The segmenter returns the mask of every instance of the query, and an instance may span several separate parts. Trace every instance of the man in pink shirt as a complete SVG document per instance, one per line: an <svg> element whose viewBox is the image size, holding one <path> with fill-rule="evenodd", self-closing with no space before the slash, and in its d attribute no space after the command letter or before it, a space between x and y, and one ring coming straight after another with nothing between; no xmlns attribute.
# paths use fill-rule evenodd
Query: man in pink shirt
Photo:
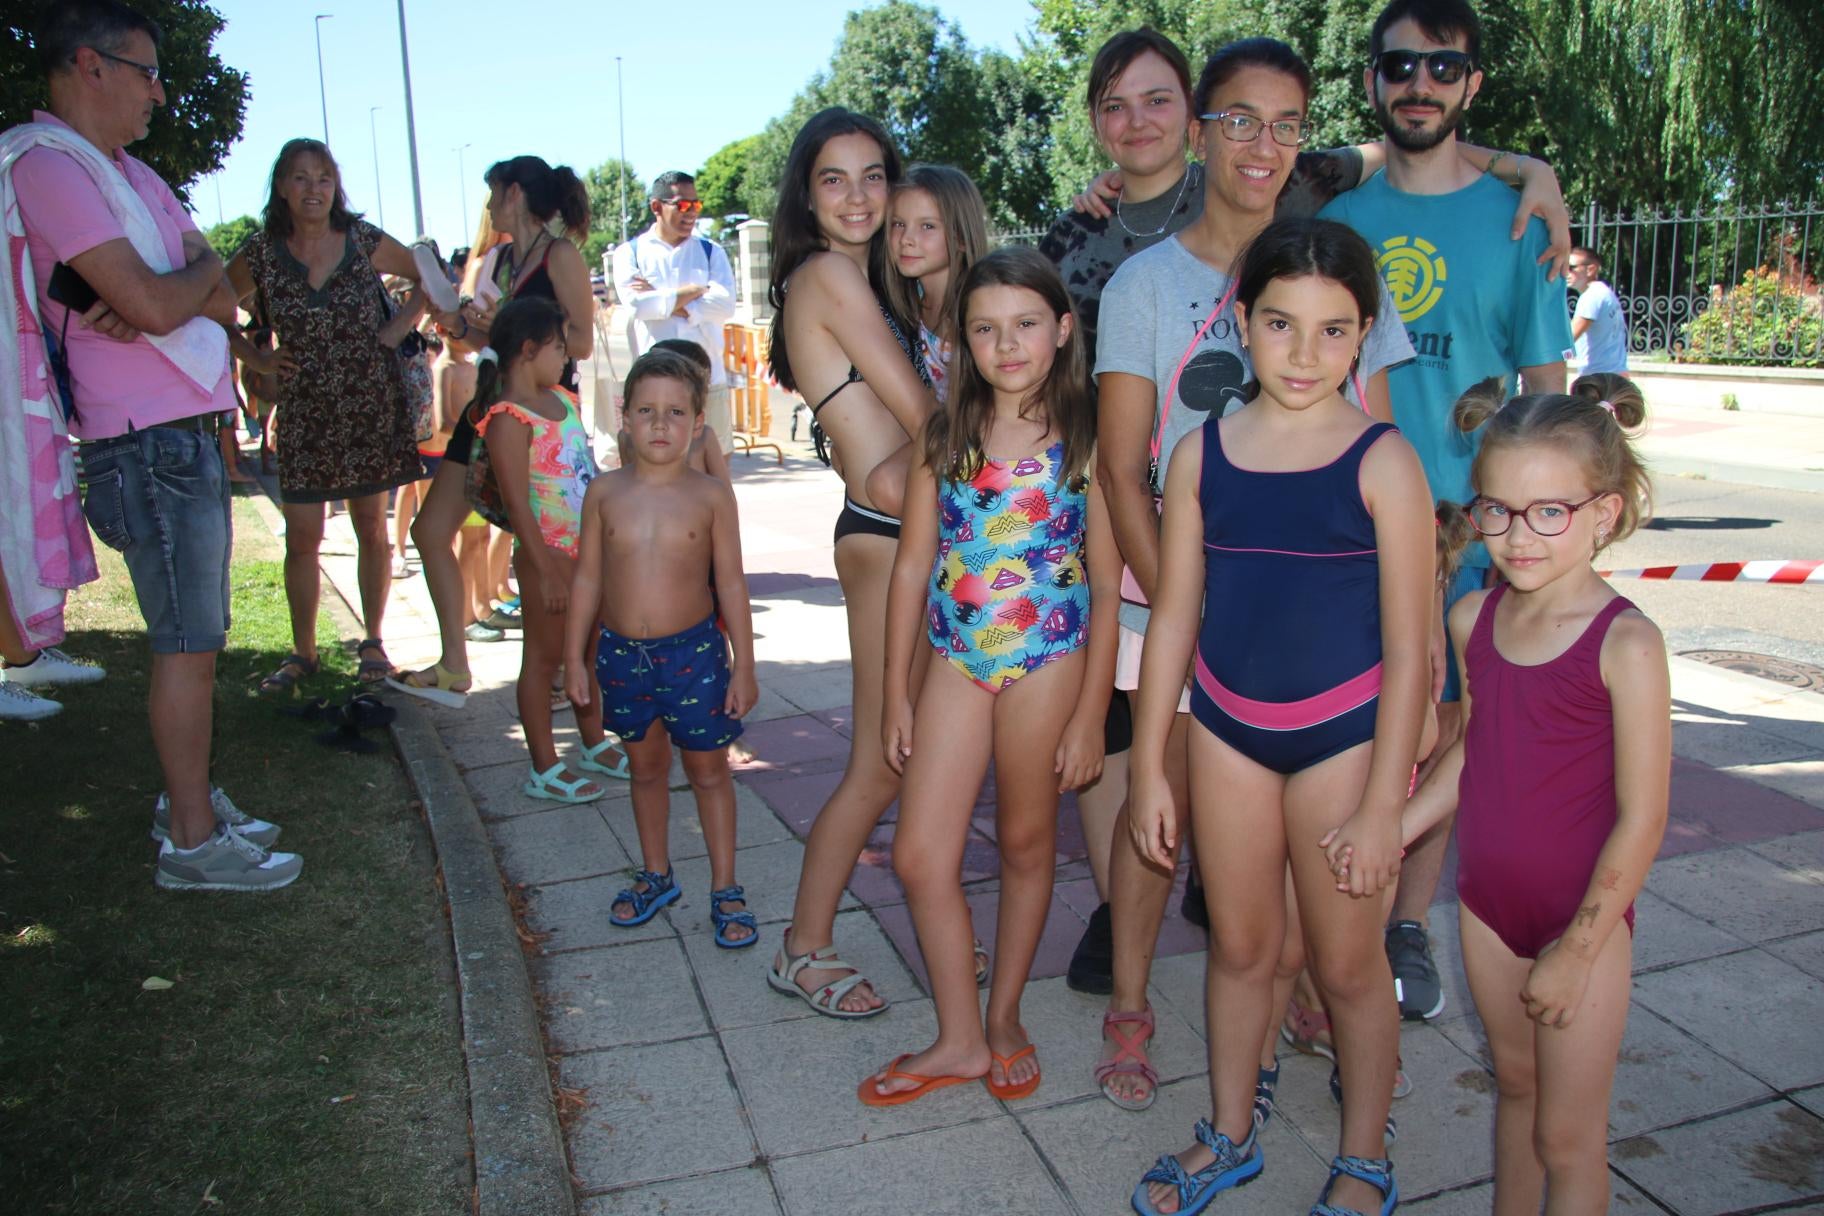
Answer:
<svg viewBox="0 0 1824 1216"><path fill-rule="evenodd" d="M217 327L234 322L234 303L219 260L166 184L123 148L146 136L154 109L166 101L158 76L158 27L117 0L71 0L51 8L36 38L49 77L49 109L33 114L46 142L19 157L11 173L38 291L41 323L67 353L73 414L69 432L81 442L85 515L97 538L124 554L154 653L149 706L152 735L167 785L154 808L152 834L162 842L155 882L167 889L265 890L288 884L302 868L297 855L268 851L280 829L241 812L209 779L214 671L229 623L230 508L226 474L217 443L218 420L235 406L225 339L215 355ZM60 263L92 289L99 299L80 314L51 299L51 281Z"/></svg>

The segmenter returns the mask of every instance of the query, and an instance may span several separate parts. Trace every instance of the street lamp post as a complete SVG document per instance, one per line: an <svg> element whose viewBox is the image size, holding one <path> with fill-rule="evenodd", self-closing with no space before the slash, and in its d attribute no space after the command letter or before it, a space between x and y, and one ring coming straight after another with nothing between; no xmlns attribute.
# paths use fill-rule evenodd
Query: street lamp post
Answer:
<svg viewBox="0 0 1824 1216"><path fill-rule="evenodd" d="M620 205L620 240L623 245L627 240L626 162L624 111L624 90L622 84L622 58L616 55L617 75L617 111L620 133Z"/></svg>
<svg viewBox="0 0 1824 1216"><path fill-rule="evenodd" d="M320 98L325 146L329 144L329 130L327 120L326 91L321 43L321 20L333 18L333 14L317 14L314 19L316 38L317 59L319 71Z"/></svg>
<svg viewBox="0 0 1824 1216"><path fill-rule="evenodd" d="M458 152L460 185L459 192L462 206L463 224L462 236L466 241L470 231L467 211L466 190L467 180L464 154L473 144L465 144L453 150Z"/></svg>
<svg viewBox="0 0 1824 1216"><path fill-rule="evenodd" d="M411 175L415 230L415 236L425 236L422 208L422 201L416 148L415 127L409 61L408 44L404 0L397 0L400 35L400 44L409 163Z"/></svg>
<svg viewBox="0 0 1824 1216"><path fill-rule="evenodd" d="M383 191L381 185L380 168L377 149L377 130L375 116L380 106L370 106L370 138L372 142L376 188L376 202L378 209L381 230L385 230Z"/></svg>

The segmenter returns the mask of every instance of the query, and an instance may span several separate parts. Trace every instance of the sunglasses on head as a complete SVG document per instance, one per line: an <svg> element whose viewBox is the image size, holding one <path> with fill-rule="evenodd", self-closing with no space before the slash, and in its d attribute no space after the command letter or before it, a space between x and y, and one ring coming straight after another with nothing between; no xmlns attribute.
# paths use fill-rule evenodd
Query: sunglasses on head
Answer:
<svg viewBox="0 0 1824 1216"><path fill-rule="evenodd" d="M681 214L692 215L700 213L704 207L701 201L693 199L670 199L661 201L661 205L676 207Z"/></svg>
<svg viewBox="0 0 1824 1216"><path fill-rule="evenodd" d="M1376 57L1375 66L1381 78L1390 83L1404 83L1413 77L1421 64L1425 64L1432 80L1440 84L1456 84L1473 68L1473 61L1467 53L1455 50L1441 50L1426 52L1407 50L1389 50Z"/></svg>

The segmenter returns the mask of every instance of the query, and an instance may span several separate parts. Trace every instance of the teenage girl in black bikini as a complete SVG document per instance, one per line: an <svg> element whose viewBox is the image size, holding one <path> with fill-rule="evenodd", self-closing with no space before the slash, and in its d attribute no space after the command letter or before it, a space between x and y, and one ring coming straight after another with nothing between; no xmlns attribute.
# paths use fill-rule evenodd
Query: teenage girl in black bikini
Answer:
<svg viewBox="0 0 1824 1216"><path fill-rule="evenodd" d="M868 118L834 107L814 115L799 133L789 155L772 230L774 254L771 300L777 311L772 332L771 365L780 383L816 402L815 417L841 447L846 496L836 528L835 560L850 625L854 744L841 782L820 812L807 843L792 925L768 979L776 989L797 995L823 1015L862 1018L886 1007L864 976L836 957L832 938L837 902L867 839L900 786L878 746L884 667L882 619L899 530L898 495L875 497L886 478L869 475L907 456L910 436L919 433L935 402L906 335L916 321L891 316L878 288L887 273L884 230L890 184L900 175L899 157L884 129Z"/></svg>

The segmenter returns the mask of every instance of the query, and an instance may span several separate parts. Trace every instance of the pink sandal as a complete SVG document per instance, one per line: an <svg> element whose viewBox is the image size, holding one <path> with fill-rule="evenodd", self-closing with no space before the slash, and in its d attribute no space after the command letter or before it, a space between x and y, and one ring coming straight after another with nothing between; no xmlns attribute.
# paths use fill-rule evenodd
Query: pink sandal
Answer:
<svg viewBox="0 0 1824 1216"><path fill-rule="evenodd" d="M1334 1047L1328 1039L1331 1031L1330 1021L1323 1007L1307 1008L1294 997L1289 1000L1280 1033L1283 1040L1295 1050L1303 1054L1320 1056L1335 1063Z"/></svg>
<svg viewBox="0 0 1824 1216"><path fill-rule="evenodd" d="M1107 1011L1103 1019L1104 1038L1112 1037L1119 1049L1112 1059L1100 1061L1095 1065L1094 1076L1105 1097L1117 1106L1130 1111L1142 1111L1150 1107L1156 1099L1158 1075L1146 1055L1146 1045L1155 1031L1155 1017L1150 1007L1140 1012ZM1112 1091L1107 1082L1112 1076L1141 1076L1149 1087L1143 1097L1125 1098ZM1123 1032L1120 1028L1129 1023L1140 1028L1131 1034Z"/></svg>

